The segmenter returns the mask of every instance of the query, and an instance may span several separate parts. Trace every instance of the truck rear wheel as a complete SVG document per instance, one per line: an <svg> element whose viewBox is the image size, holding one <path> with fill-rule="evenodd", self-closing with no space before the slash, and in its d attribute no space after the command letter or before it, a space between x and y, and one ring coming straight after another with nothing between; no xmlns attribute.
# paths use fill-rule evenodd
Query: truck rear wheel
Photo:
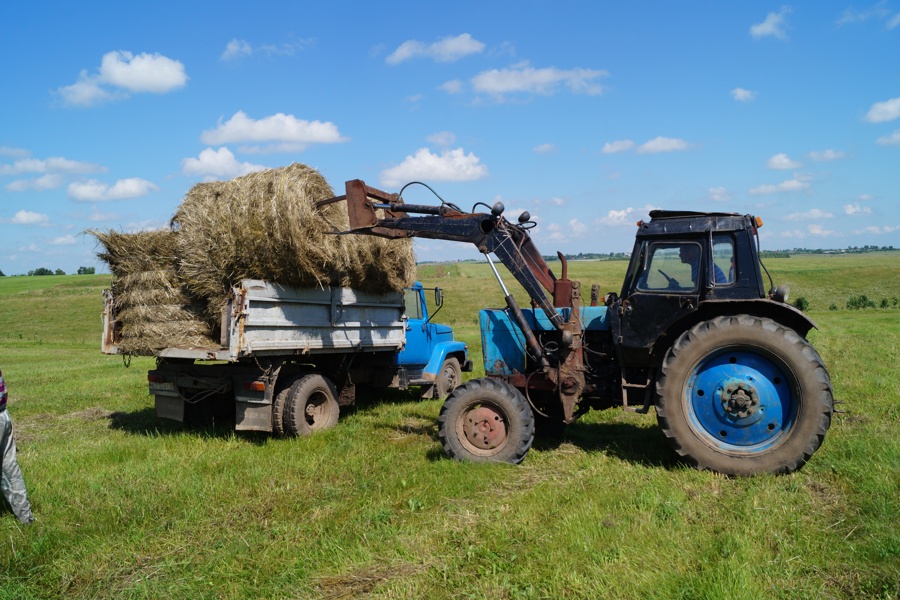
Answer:
<svg viewBox="0 0 900 600"><path fill-rule="evenodd" d="M469 381L455 389L443 404L438 421L440 439L446 454L452 459L480 462L504 462L516 464L522 461L530 448L534 437L534 418L530 406L518 390L506 382L489 378L483 378Z"/></svg>
<svg viewBox="0 0 900 600"><path fill-rule="evenodd" d="M339 415L339 408L336 391L330 381L321 375L317 374L309 374L296 381L288 390L284 408L283 424L288 433L295 436L304 436L320 430L331 428L337 423Z"/></svg>
<svg viewBox="0 0 900 600"><path fill-rule="evenodd" d="M697 325L681 335L665 357L657 383L657 416L660 427L678 454L700 469L708 469L730 475L747 475L759 473L787 473L799 469L821 444L830 423L833 407L831 382L823 362L813 347L797 333L767 318L740 315L715 318Z"/></svg>
<svg viewBox="0 0 900 600"><path fill-rule="evenodd" d="M447 357L444 361L433 386L434 392L434 398L445 398L451 393L460 385L462 377L462 373L459 361L454 357Z"/></svg>

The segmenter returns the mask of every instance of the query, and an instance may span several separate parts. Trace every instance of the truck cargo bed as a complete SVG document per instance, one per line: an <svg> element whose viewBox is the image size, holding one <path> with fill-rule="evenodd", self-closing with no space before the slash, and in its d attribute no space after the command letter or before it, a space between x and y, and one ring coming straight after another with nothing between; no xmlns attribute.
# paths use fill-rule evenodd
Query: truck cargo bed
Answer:
<svg viewBox="0 0 900 600"><path fill-rule="evenodd" d="M258 280L245 280L233 288L222 315L221 345L217 347L167 347L155 353L157 357L236 362L243 358L258 356L301 355L355 351L397 351L405 344L404 301L401 293L373 294L350 288L295 288ZM104 329L102 351L107 354L118 354L113 297L108 292L104 296Z"/></svg>

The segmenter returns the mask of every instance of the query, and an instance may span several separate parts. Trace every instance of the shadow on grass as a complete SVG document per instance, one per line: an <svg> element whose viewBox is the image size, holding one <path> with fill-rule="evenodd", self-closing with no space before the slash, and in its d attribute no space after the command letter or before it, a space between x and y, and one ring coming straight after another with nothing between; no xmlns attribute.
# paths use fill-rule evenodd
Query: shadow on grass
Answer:
<svg viewBox="0 0 900 600"><path fill-rule="evenodd" d="M158 418L154 408L145 408L130 412L114 412L109 415L109 428L136 435L153 437L160 436L167 436L188 435L213 438L229 438L239 434L240 438L257 445L261 445L271 438L271 434L258 432L235 432L233 418L217 418L205 415L192 418L185 423Z"/></svg>
<svg viewBox="0 0 900 600"><path fill-rule="evenodd" d="M551 451L557 448L563 443L569 443L589 453L601 453L643 466L673 468L680 464L670 445L660 430L654 427L641 427L627 423L576 423L565 428L561 436L536 436L533 449L539 451Z"/></svg>

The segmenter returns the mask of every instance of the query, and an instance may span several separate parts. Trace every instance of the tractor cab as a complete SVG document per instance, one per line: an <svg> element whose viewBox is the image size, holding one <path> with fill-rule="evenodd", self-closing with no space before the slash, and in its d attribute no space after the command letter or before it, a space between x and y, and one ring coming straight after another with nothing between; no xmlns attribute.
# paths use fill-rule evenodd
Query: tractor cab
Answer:
<svg viewBox="0 0 900 600"><path fill-rule="evenodd" d="M650 212L651 220L639 222L633 252L620 297L613 300L619 306L610 319L616 337L621 340L620 355L625 364L646 364L648 354L670 330L681 332L686 325L697 320L695 314L707 302L766 299L766 294L760 269L755 237L758 220L749 215L658 210Z"/></svg>

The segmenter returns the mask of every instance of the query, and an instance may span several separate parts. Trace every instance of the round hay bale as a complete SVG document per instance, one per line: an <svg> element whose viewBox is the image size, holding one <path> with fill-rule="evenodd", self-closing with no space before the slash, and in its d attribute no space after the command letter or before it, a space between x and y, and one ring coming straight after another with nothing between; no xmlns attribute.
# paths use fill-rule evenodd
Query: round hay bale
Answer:
<svg viewBox="0 0 900 600"><path fill-rule="evenodd" d="M310 167L296 163L286 167L256 172L230 181L198 184L190 190L171 222L177 233L178 272L192 292L209 300L211 309L222 304L230 288L242 279L261 279L298 287L351 286L378 293L399 290L412 282L415 264L410 240L391 241L369 236L337 236L329 234L349 228L345 203L338 203L315 207L316 202L333 196L334 192L322 175Z"/></svg>

